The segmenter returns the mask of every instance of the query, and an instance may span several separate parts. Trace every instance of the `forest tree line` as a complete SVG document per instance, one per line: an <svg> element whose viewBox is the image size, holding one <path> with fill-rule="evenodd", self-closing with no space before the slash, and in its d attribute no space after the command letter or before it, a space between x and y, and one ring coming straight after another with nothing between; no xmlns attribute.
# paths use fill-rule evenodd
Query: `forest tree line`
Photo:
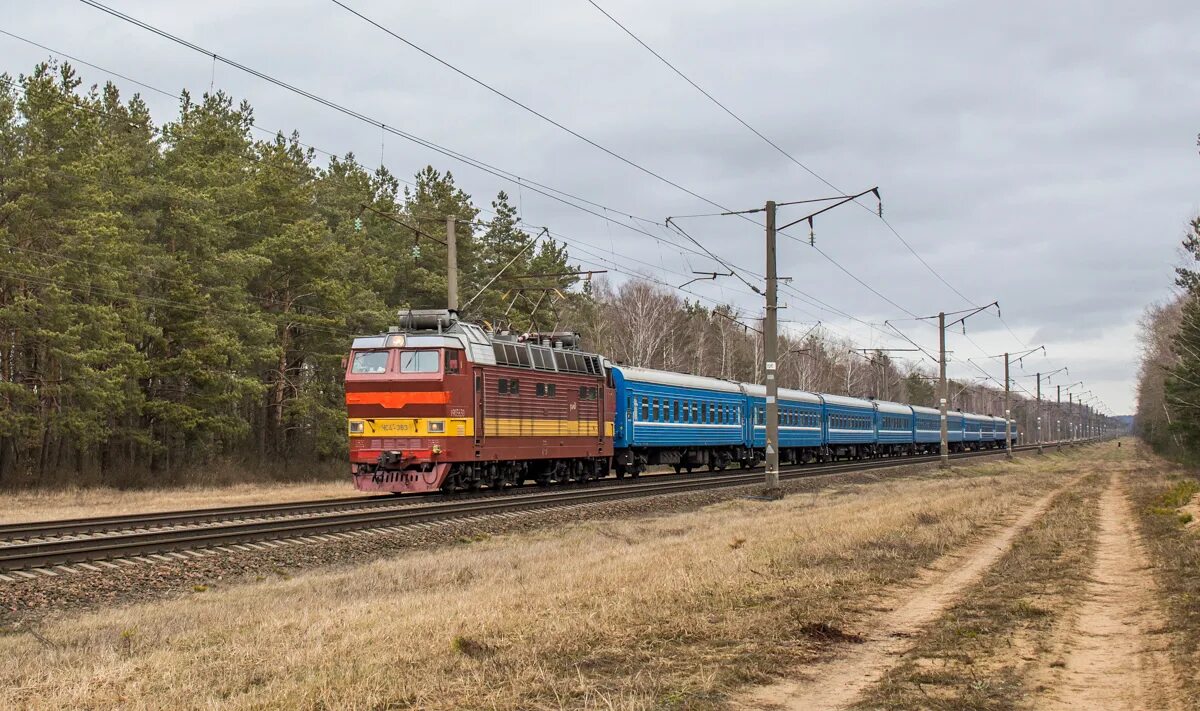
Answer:
<svg viewBox="0 0 1200 711"><path fill-rule="evenodd" d="M560 275L575 271L564 245L525 229L503 191L483 209L445 173L426 166L407 185L383 168L369 168L350 155L319 161L297 135L256 135L252 108L219 92L195 100L184 93L175 119L157 126L139 96L123 100L114 85L86 88L69 64L46 63L19 77L0 76L0 461L0 487L75 482L122 485L190 482L194 473L221 461L262 477L344 459L346 446L341 364L353 335L385 331L402 309L445 305L446 216L455 215L463 318L517 330L570 329L583 333L585 346L621 362L754 382L761 381L761 336L730 307L705 308L647 280L587 281ZM882 353L851 354L852 344L819 328L801 341L781 338L780 378L782 386L932 405L936 402L931 369L907 365ZM954 383L952 407L1001 415L1003 393L983 383ZM1032 421L1020 397L1014 398L1016 417Z"/></svg>
<svg viewBox="0 0 1200 711"><path fill-rule="evenodd" d="M1147 308L1140 322L1142 357L1137 386L1138 405L1135 420L1135 429L1142 438L1158 451L1174 458L1192 461L1200 460L1200 271L1195 267L1200 260L1200 216L1190 222L1187 234L1182 243L1183 262L1175 271L1175 292L1171 298Z"/></svg>

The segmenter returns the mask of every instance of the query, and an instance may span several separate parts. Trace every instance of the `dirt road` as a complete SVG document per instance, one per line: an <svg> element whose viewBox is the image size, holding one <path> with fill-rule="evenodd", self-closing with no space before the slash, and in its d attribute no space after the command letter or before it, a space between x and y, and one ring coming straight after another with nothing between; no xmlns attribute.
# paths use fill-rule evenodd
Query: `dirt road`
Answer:
<svg viewBox="0 0 1200 711"><path fill-rule="evenodd" d="M1144 462L1122 456L1107 461L1025 508L1018 517L977 544L945 556L910 585L881 602L883 612L870 616L852 629L863 642L845 645L832 659L803 668L797 677L751 691L733 704L738 709L924 708L927 702L949 709L966 701L955 687L954 675L975 685L993 686L998 693L972 697L986 708L1087 709L1139 710L1188 708L1179 699L1168 650L1167 627L1126 486L1127 477L1136 476ZM1087 552L1072 569L1052 567L1050 578L1034 579L1030 555L1049 561L1076 547ZM1056 539L1051 522L1079 512L1073 538ZM1067 491L1092 503L1086 512L1064 504L1060 494ZM982 590L1003 590L1002 599L978 603ZM1077 580L1050 594L1046 580ZM966 636L946 646L946 629ZM915 696L894 693L897 686L919 689Z"/></svg>
<svg viewBox="0 0 1200 711"><path fill-rule="evenodd" d="M854 703L862 691L879 680L910 646L910 638L944 612L961 591L973 583L1008 550L1015 538L1040 517L1061 489L1043 497L1023 511L1016 520L968 550L944 556L909 589L898 593L890 602L892 609L863 624L863 642L846 649L844 656L807 668L804 679L789 681L757 689L735 706L742 709L786 709L800 711L844 708Z"/></svg>
<svg viewBox="0 0 1200 711"><path fill-rule="evenodd" d="M1154 585L1123 486L1124 474L1114 473L1102 497L1097 553L1083 605L1063 629L1063 656L1055 661L1042 685L1047 691L1038 707L1058 710L1111 709L1116 711L1148 709L1181 708L1170 695L1170 666L1161 632L1164 622L1155 595Z"/></svg>

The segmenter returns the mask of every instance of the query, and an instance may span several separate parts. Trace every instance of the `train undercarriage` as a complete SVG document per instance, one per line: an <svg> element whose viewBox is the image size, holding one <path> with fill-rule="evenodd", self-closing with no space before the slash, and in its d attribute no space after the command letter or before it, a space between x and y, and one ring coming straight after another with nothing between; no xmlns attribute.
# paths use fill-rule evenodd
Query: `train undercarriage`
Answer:
<svg viewBox="0 0 1200 711"><path fill-rule="evenodd" d="M696 470L723 471L735 465L743 469L757 467L765 458L764 450L727 446L723 447L643 448L616 450L611 461L606 457L587 457L518 461L490 461L412 465L402 468L379 467L358 469L356 477L368 478L375 486L358 488L395 491L396 483L404 483L404 492L472 492L487 488L495 490L519 486L531 481L542 486L569 483L582 483L606 478L611 470L617 478L636 477L655 466L671 466L677 474ZM939 443L905 443L887 444L866 443L781 448L779 464L788 466L839 461L861 461L870 459L938 454ZM1004 448L1004 441L950 442L950 453Z"/></svg>

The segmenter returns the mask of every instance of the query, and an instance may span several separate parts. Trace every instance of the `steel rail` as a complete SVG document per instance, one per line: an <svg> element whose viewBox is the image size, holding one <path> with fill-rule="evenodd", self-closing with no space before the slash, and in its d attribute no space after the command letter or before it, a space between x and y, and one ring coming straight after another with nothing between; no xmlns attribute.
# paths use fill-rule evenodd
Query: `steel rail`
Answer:
<svg viewBox="0 0 1200 711"><path fill-rule="evenodd" d="M201 528L148 531L139 530L108 537L66 539L16 544L0 548L0 571L7 571L125 557L151 555L190 549L412 524L510 512L569 507L614 500L750 485L761 482L761 473L748 470L721 476L639 480L623 485L543 492L528 495L451 501L420 507L327 513L297 520L276 520L228 523ZM936 455L917 458L894 458L849 462L817 468L799 465L781 472L785 479L794 479L898 467L938 461ZM982 450L957 454L954 458L961 459L1003 455L1005 450ZM1036 444L1017 448L1020 452L1036 449Z"/></svg>
<svg viewBox="0 0 1200 711"><path fill-rule="evenodd" d="M335 511L343 509L397 508L450 500L461 501L467 498L489 498L526 495L537 488L526 485L513 488L447 494L440 492L394 496L387 494L288 502L248 504L224 507L163 511L0 524L0 548L13 540L60 537L67 535L194 525L224 521L272 517L286 517ZM727 478L733 474L726 471L681 474L661 473L646 477L705 479ZM624 486L647 479L619 479L607 477L586 483L591 486ZM839 462L802 464L811 469L837 466ZM734 470L738 473L760 472L762 467ZM910 457L907 461L918 462L922 457Z"/></svg>

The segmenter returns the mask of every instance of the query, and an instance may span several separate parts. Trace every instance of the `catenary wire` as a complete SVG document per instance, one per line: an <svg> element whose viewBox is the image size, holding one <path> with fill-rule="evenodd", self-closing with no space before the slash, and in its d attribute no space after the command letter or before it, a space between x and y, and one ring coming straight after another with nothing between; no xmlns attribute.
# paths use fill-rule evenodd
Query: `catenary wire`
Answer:
<svg viewBox="0 0 1200 711"><path fill-rule="evenodd" d="M839 192L843 191L817 172L788 152L703 88L593 0L587 0L591 5L676 74L732 118L790 161L830 188ZM956 288L931 266L911 245L889 221L881 215L877 216L887 228L925 268L948 288L969 304L975 305L973 301ZM855 203L869 212L873 212L869 207L860 203L856 199Z"/></svg>
<svg viewBox="0 0 1200 711"><path fill-rule="evenodd" d="M385 131L392 132L415 141L424 145L445 155L461 160L504 179L516 181L519 187L523 184L528 184L541 185L533 181L523 178L481 163L461 154L444 149L429 142L425 142L421 139L409 135L399 131L393 127L385 125L381 122L377 122L353 111L341 107L321 98L303 91L274 79L268 76L232 61L209 52L198 46L164 32L130 17L99 4L88 0L82 0L86 4L90 5L141 27L147 30L188 47L196 51L203 53L207 56L213 56L215 60L220 60L230 65L264 79L282 87L298 93L325 105L329 106L349 115L379 126ZM615 222L619 225L642 233L660 242L664 242L663 239L632 226L622 222L609 218L605 215L598 214L580 207L569 202L558 198L554 195L549 195L539 190L535 191L569 205L578 209L582 209L610 222ZM790 286L785 284L784 288L797 294L813 301L815 306L843 316L850 316L842 311L832 307L816 298ZM633 220L637 220L661 227L661 224L635 215L603 206L600 206L606 210L626 217ZM80 60L76 59L80 63L95 67L101 70L126 79L143 86L146 86L154 90L172 97L171 94L129 78ZM595 203L552 188L546 188L552 191L569 196L573 199L577 199L583 202L594 205L599 205L599 203ZM666 243L678 248L687 246L677 244L668 240ZM274 135L280 135L278 131L273 132L256 126L260 130L265 131ZM853 317L849 317L867 325L873 328L873 325ZM334 154L309 146L315 150L333 155ZM53 51L43 45L37 45L48 51ZM827 255L823 255L832 262L837 263ZM849 274L848 270L838 265L843 271ZM645 276L636 273L634 276ZM664 286L672 287L664 282ZM24 40L24 38L14 37L15 38ZM858 279L859 283L865 283ZM710 252L708 256L712 256Z"/></svg>

